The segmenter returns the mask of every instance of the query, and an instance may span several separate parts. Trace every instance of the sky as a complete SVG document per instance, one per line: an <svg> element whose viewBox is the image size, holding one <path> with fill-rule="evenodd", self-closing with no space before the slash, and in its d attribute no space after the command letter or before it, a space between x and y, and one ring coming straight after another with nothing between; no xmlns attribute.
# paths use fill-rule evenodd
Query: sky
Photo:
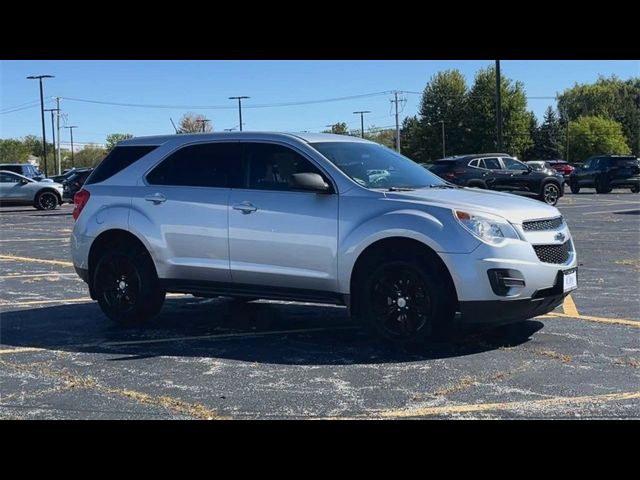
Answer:
<svg viewBox="0 0 640 480"><path fill-rule="evenodd" d="M30 61L0 61L0 138L16 138L31 134L41 136L38 82L24 78L30 75L50 74L56 77L45 81L45 108L55 108L54 96L61 96L62 124L78 126L74 133L74 144L103 143L109 133L126 132L137 136L173 133L170 117L176 123L186 111L201 113L211 120L215 131L238 127L237 103L227 97L242 95L251 96L243 104L244 130L301 131L321 132L331 123L346 122L351 129L360 129L360 117L352 111L371 110L365 117L365 128L394 126L390 93L378 93L397 90L421 93L431 76L442 70L457 68L464 74L470 86L478 69L493 65L494 60L452 61L435 60L403 61L340 60L232 61L160 61L142 60L112 61L108 60ZM510 79L523 81L527 97L552 97L575 84L593 82L601 75L609 76L614 74L623 79L640 76L640 61L573 61L503 60L501 64L502 74ZM406 93L400 118L416 114L420 98L420 94ZM527 106L540 119L548 105L555 105L555 100L530 98ZM351 99L301 105L251 108L252 106L325 100L374 94ZM130 107L86 102L86 100L105 102L169 106L173 108ZM46 116L47 138L51 138L51 119ZM69 130L63 130L63 147L68 145ZM220 106L224 109L198 108L204 106Z"/></svg>

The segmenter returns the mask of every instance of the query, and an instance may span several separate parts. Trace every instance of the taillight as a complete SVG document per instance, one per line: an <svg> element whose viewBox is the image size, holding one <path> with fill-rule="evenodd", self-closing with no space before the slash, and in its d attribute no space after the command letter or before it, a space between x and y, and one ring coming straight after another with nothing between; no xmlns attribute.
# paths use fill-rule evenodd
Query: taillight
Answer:
<svg viewBox="0 0 640 480"><path fill-rule="evenodd" d="M464 169L455 169L442 175L444 176L442 177L449 179L454 179L463 175L466 173Z"/></svg>
<svg viewBox="0 0 640 480"><path fill-rule="evenodd" d="M86 204L87 204L90 197L90 192L81 188L74 196L74 204L73 217L76 221L78 218Z"/></svg>

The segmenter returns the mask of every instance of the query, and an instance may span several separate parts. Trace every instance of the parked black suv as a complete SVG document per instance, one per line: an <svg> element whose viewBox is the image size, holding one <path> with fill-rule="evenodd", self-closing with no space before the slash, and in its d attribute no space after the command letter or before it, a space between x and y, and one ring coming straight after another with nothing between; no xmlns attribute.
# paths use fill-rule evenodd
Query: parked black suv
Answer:
<svg viewBox="0 0 640 480"><path fill-rule="evenodd" d="M530 167L505 153L489 153L487 154L475 154L458 156L437 160L430 170L444 179L457 185L510 192L533 196L551 205L556 205L558 200L563 194L563 175L554 172L544 171L535 171Z"/></svg>
<svg viewBox="0 0 640 480"><path fill-rule="evenodd" d="M76 169L67 179L62 182L63 186L63 201L73 203L74 196L82 187L87 179L94 169L92 168L85 168L81 169Z"/></svg>
<svg viewBox="0 0 640 480"><path fill-rule="evenodd" d="M640 190L640 162L638 158L632 156L610 155L592 156L585 162L583 166L573 171L569 178L569 185L572 193L577 194L581 188L595 188L597 193L609 193L614 188L630 188L633 193L638 193Z"/></svg>

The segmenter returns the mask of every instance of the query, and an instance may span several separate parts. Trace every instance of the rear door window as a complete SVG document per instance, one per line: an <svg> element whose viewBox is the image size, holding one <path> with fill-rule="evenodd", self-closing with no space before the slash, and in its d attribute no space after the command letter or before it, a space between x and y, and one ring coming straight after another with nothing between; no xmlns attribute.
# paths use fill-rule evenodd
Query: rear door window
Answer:
<svg viewBox="0 0 640 480"><path fill-rule="evenodd" d="M485 167L484 168L492 170L499 170L502 168L499 159L496 157L491 157L483 159Z"/></svg>
<svg viewBox="0 0 640 480"><path fill-rule="evenodd" d="M173 153L166 158L148 174L146 178L148 183L154 185L203 187L218 188L238 188L242 182L240 147L238 142L220 142L218 143L206 143L186 146Z"/></svg>

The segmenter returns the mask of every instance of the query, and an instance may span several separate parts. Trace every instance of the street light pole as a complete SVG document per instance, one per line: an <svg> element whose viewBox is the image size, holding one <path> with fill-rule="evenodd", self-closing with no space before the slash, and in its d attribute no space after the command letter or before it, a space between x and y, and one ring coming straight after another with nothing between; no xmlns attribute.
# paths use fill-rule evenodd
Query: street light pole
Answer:
<svg viewBox="0 0 640 480"><path fill-rule="evenodd" d="M366 113L371 113L371 111L355 111L357 112L353 112L353 114L360 114L361 120L361 138L364 138L364 120L363 120L365 112Z"/></svg>
<svg viewBox="0 0 640 480"><path fill-rule="evenodd" d="M43 149L44 165L45 173L44 171L45 178L48 176L47 171L47 162L46 139L45 125L44 112L44 99L42 79L47 78L54 78L54 75L40 75L36 76L29 76L25 78L30 79L38 79L39 81L40 94L41 112L42 135L43 137Z"/></svg>
<svg viewBox="0 0 640 480"><path fill-rule="evenodd" d="M497 150L502 153L503 147L502 120L502 113L501 90L501 81L500 64L500 60L495 60L496 78L496 121L497 143Z"/></svg>
<svg viewBox="0 0 640 480"><path fill-rule="evenodd" d="M66 126L63 128L69 129L70 133L71 151L71 168L74 168L74 154L73 135L73 129L75 128L79 128L76 126Z"/></svg>
<svg viewBox="0 0 640 480"><path fill-rule="evenodd" d="M206 123L210 121L209 119L198 119L197 118L196 123L200 123L202 125L201 130L204 134L205 130Z"/></svg>
<svg viewBox="0 0 640 480"><path fill-rule="evenodd" d="M238 104L239 122L239 130L241 131L243 130L242 115L242 105L241 103L243 99L248 99L252 97L246 96L233 96L228 98L233 100L236 99L238 100Z"/></svg>
<svg viewBox="0 0 640 480"><path fill-rule="evenodd" d="M444 121L442 120L440 120L440 122L442 126L442 142L443 158L446 158L445 136L445 130Z"/></svg>
<svg viewBox="0 0 640 480"><path fill-rule="evenodd" d="M46 109L43 111L50 112L51 112L51 117L52 135L52 139L54 147L54 172L56 168L56 165L59 161L58 155L55 148L56 142L55 126L54 121L54 112L60 111L58 110L60 109L56 108L54 109Z"/></svg>

